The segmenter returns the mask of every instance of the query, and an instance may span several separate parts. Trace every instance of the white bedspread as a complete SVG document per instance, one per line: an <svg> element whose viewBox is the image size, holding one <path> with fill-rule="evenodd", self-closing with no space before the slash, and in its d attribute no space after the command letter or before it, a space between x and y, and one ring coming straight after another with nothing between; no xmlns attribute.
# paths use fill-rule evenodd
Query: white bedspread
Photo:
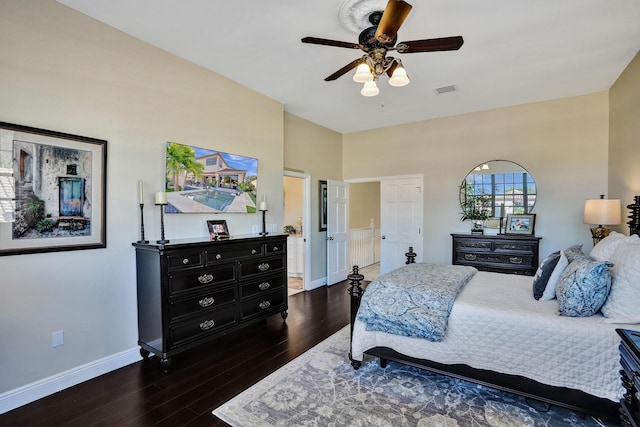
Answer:
<svg viewBox="0 0 640 427"><path fill-rule="evenodd" d="M592 395L618 401L623 393L619 375L619 339L615 328L638 329L638 325L610 324L600 315L584 318L557 316L558 301L536 301L532 294L532 277L485 272L478 272L457 297L452 310L444 340L436 342L366 330L364 322L356 321L352 345L352 358L362 360L364 351L376 347L388 347L405 355L447 364L465 364L471 367L527 377L545 384L581 390Z"/></svg>

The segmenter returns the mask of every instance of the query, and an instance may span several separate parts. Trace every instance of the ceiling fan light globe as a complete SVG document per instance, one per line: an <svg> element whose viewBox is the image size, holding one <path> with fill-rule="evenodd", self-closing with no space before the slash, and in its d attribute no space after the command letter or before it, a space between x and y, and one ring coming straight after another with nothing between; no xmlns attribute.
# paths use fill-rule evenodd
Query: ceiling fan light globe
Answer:
<svg viewBox="0 0 640 427"><path fill-rule="evenodd" d="M360 83L365 83L373 80L373 76L369 67L366 63L362 63L356 68L356 72L353 76L353 81Z"/></svg>
<svg viewBox="0 0 640 427"><path fill-rule="evenodd" d="M389 81L390 86L399 87L405 86L409 84L410 80L406 72L405 68L399 65L395 69Z"/></svg>
<svg viewBox="0 0 640 427"><path fill-rule="evenodd" d="M360 94L366 97L370 97L375 96L379 94L379 89L376 84L374 80L366 82L365 82Z"/></svg>

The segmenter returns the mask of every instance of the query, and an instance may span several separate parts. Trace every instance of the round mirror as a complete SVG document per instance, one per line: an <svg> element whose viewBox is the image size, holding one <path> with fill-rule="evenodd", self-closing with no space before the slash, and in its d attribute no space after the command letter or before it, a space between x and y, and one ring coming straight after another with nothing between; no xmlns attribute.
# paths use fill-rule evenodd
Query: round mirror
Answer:
<svg viewBox="0 0 640 427"><path fill-rule="evenodd" d="M505 217L509 214L528 214L532 212L537 196L537 190L534 178L528 171L518 164L510 161L502 160L493 160L481 164L475 167L467 174L460 187L460 202L462 210L462 220L468 219L473 220L484 220L491 218Z"/></svg>

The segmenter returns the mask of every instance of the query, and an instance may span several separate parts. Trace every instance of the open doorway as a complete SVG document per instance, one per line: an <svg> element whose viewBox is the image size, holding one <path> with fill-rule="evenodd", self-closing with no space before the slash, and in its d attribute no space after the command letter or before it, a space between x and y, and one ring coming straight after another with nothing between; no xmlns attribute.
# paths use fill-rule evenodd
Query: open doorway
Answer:
<svg viewBox="0 0 640 427"><path fill-rule="evenodd" d="M360 273L364 275L366 280L376 280L380 273L380 181L350 183L349 208L350 244L349 253L350 265L359 265Z"/></svg>
<svg viewBox="0 0 640 427"><path fill-rule="evenodd" d="M309 185L310 179L309 175L285 171L283 179L284 199L284 216L283 221L285 233L289 234L287 241L287 260L288 294L292 295L305 290L309 275L308 245L309 241L309 233L305 226L310 223L309 215L309 195L310 189Z"/></svg>

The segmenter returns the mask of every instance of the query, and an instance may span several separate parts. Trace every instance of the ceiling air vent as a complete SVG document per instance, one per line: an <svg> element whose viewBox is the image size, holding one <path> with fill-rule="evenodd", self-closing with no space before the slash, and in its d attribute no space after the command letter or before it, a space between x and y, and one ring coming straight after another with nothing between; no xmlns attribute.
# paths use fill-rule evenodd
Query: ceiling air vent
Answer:
<svg viewBox="0 0 640 427"><path fill-rule="evenodd" d="M448 85L450 86L445 86L433 89L436 94L443 94L451 92L457 91L457 87L454 85Z"/></svg>

